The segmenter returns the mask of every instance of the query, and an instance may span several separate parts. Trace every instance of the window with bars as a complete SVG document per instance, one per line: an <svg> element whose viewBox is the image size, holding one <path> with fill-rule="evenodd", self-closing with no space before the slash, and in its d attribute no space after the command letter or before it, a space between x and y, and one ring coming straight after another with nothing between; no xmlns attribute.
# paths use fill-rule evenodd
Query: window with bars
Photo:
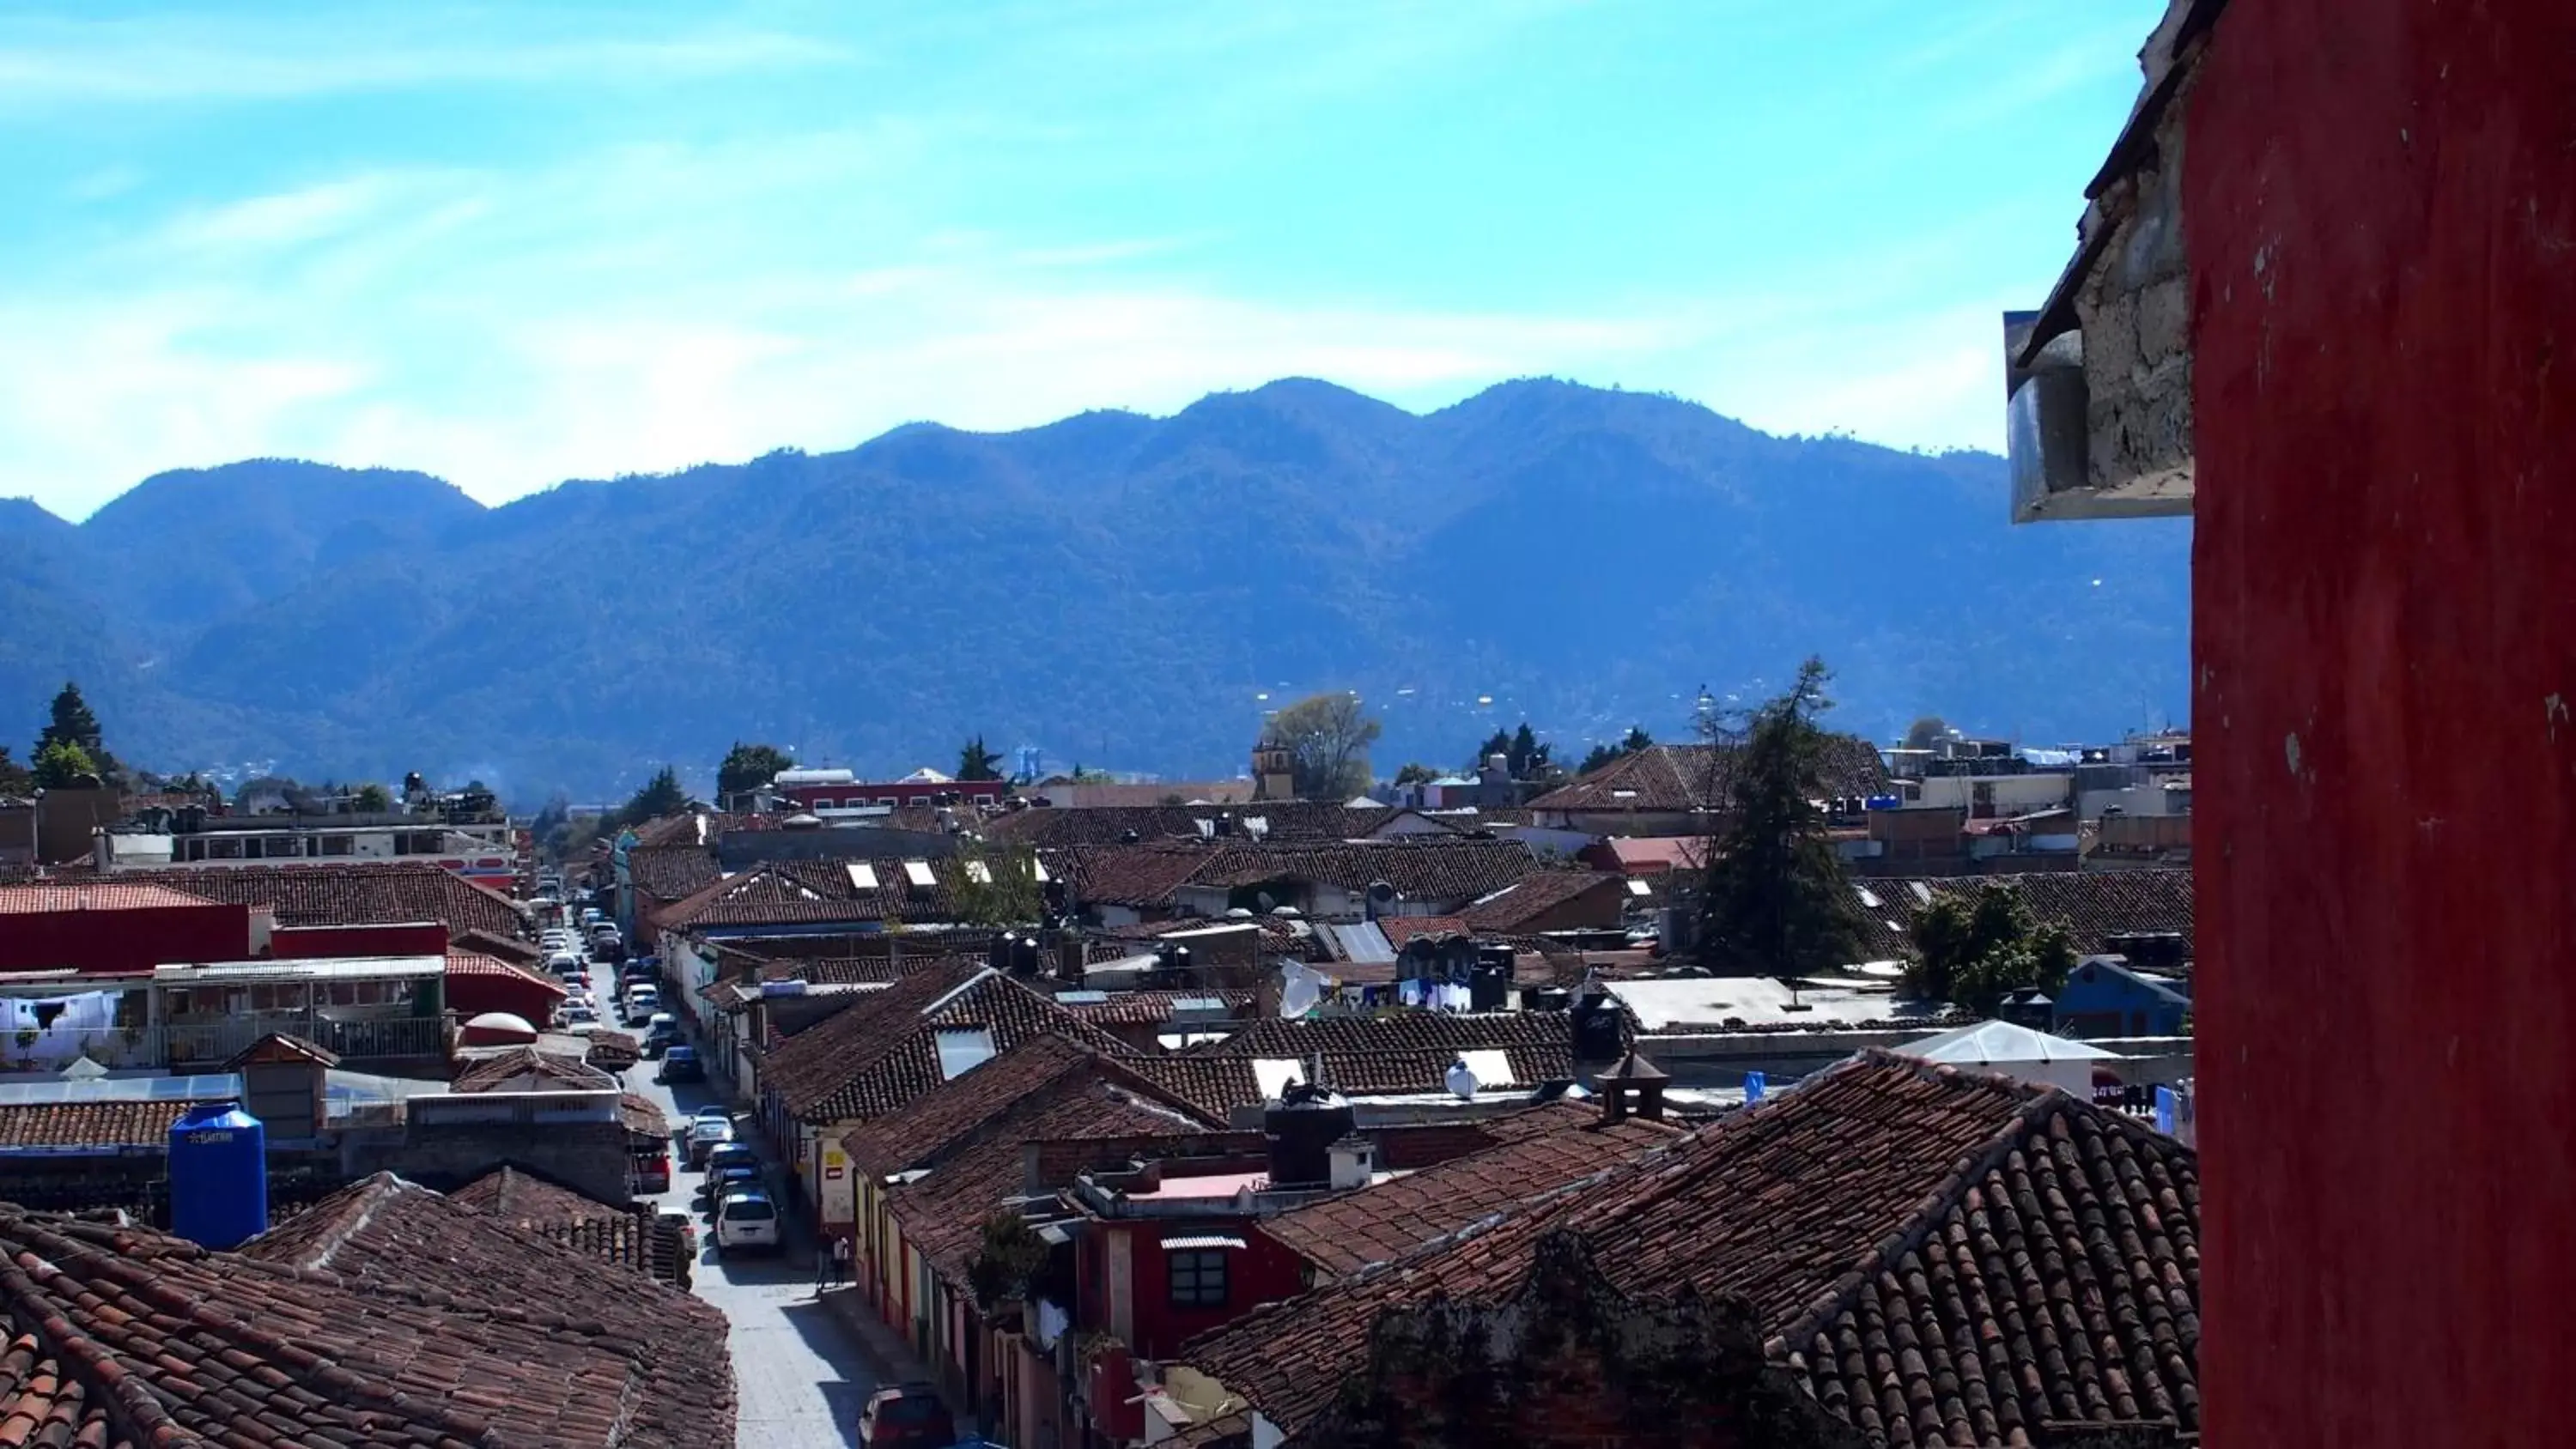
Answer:
<svg viewBox="0 0 2576 1449"><path fill-rule="evenodd" d="M1178 1251L1168 1254L1171 1303L1177 1307L1210 1308L1225 1306L1228 1296L1227 1253L1222 1249Z"/></svg>

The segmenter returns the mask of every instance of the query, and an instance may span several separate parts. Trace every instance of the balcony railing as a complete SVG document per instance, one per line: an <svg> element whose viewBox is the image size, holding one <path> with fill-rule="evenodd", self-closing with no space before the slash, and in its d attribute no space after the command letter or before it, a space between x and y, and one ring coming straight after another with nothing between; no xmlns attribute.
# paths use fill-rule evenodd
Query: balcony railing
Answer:
<svg viewBox="0 0 2576 1449"><path fill-rule="evenodd" d="M317 1013L297 1011L250 1014L215 1022L0 1033L0 1071L58 1071L83 1056L112 1069L218 1070L222 1063L271 1033L298 1035L350 1060L441 1056L447 1047L447 1022L439 1017L407 1017L355 1022L333 1020Z"/></svg>

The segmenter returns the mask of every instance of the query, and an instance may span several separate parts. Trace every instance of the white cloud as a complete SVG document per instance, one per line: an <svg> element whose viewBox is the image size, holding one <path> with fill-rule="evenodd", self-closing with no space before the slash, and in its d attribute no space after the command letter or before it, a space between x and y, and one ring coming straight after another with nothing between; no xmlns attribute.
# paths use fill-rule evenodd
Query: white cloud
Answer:
<svg viewBox="0 0 2576 1449"><path fill-rule="evenodd" d="M764 31L705 30L636 39L563 39L504 30L478 36L464 13L441 11L374 21L327 6L319 19L305 23L234 17L217 23L190 16L118 21L23 20L0 25L0 110L28 110L60 105L262 100L443 85L608 83L662 80L846 63L858 57L846 46L809 37Z"/></svg>

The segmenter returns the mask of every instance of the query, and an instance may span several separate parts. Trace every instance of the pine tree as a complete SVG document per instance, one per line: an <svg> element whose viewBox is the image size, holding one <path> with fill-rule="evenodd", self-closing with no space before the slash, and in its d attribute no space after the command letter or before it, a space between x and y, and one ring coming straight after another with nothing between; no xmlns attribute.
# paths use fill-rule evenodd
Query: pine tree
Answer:
<svg viewBox="0 0 2576 1449"><path fill-rule="evenodd" d="M961 748L959 767L955 778L962 782L981 782L998 781L1004 778L1001 768L1001 757L986 746L984 737L979 734Z"/></svg>
<svg viewBox="0 0 2576 1449"><path fill-rule="evenodd" d="M1702 906L1702 950L1711 968L1728 974L1790 977L1845 965L1857 959L1861 938L1859 907L1818 805L1826 737L1815 718L1832 705L1823 692L1830 675L1820 659L1808 659L1788 692L1755 708L1721 744L1733 749L1726 824L1712 843Z"/></svg>
<svg viewBox="0 0 2576 1449"><path fill-rule="evenodd" d="M794 759L778 747L764 743L747 743L736 741L719 766L717 789L720 804L729 797L759 789L770 784L777 774L795 766Z"/></svg>
<svg viewBox="0 0 2576 1449"><path fill-rule="evenodd" d="M76 747L91 765L93 771L104 776L115 771L116 763L104 746L102 728L94 713L86 703L76 682L68 681L51 702L49 722L38 735L32 754L39 761L50 746L66 744Z"/></svg>

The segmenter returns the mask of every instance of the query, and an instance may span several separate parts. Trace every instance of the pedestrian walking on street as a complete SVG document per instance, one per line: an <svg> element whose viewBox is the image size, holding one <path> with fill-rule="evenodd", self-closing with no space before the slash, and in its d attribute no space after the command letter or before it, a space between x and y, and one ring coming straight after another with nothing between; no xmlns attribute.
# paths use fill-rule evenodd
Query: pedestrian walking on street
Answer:
<svg viewBox="0 0 2576 1449"><path fill-rule="evenodd" d="M844 1234L835 1237L832 1244L833 1258L832 1280L835 1286L844 1286L852 1281L853 1242L850 1236Z"/></svg>
<svg viewBox="0 0 2576 1449"><path fill-rule="evenodd" d="M833 1263L831 1248L827 1242L818 1240L815 1249L815 1292L817 1296L827 1286Z"/></svg>

